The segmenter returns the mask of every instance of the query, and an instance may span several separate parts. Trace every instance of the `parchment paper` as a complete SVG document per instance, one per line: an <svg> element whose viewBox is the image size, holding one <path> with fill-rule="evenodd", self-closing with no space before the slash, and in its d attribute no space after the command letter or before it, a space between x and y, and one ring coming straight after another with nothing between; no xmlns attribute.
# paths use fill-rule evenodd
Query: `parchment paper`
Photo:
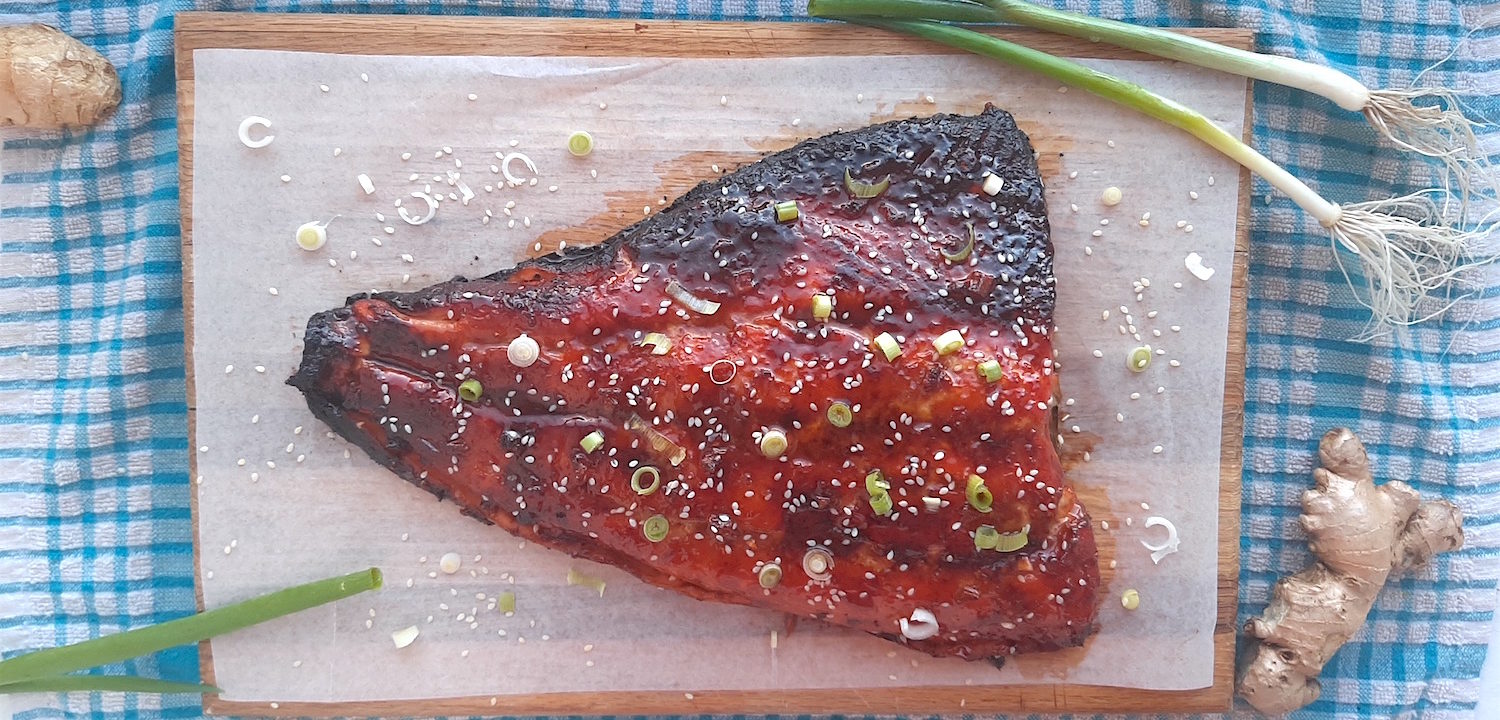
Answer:
<svg viewBox="0 0 1500 720"><path fill-rule="evenodd" d="M214 676L229 700L330 701L598 690L772 689L1064 681L1161 689L1191 689L1211 685L1220 415L1238 173L1232 165L1183 134L1023 73L960 57L808 58L728 60L371 57L199 49L196 67L192 256L199 518L204 599L210 608L290 584L377 564L388 574L386 590L213 641ZM457 274L480 276L569 239L603 239L692 182L795 140L898 116L979 109L986 100L1015 112L1041 154L1058 259L1058 343L1070 416L1063 424L1071 477L1096 519L1107 575L1099 633L1084 651L1020 659L999 673L988 664L934 659L868 636L806 622L771 647L783 616L746 608L697 602L518 540L460 515L329 437L284 380L296 366L305 319L360 290L421 287ZM1237 134L1245 111L1243 82L1164 63L1090 62L1191 102ZM497 153L524 152L538 166L537 186L500 188ZM1168 517L1181 533L1181 550L1155 566L1139 540L1163 541L1166 531L1142 528L1147 515ZM408 194L428 185L456 196L419 228L397 218L396 200L420 216L425 205ZM275 142L255 151L237 141L236 127L249 114L271 119ZM297 249L292 234L302 222L330 219L327 246L314 253ZM1143 374L1125 370L1128 350L1145 342L1165 350ZM579 128L593 133L597 149L582 160L567 155L564 141ZM605 596L563 582L570 566L608 580ZM1183 269L1191 250L1220 272L1203 283ZM389 633L413 624L422 631L414 645L397 651ZM510 618L493 609L495 596L514 590L519 610ZM438 573L438 558L450 550L464 557L458 574ZM445 173L452 169L477 195L466 206ZM1117 598L1126 587L1140 591L1140 610L1124 612ZM1107 209L1098 197L1108 185L1124 189L1124 203ZM1142 341L1120 332L1128 309ZM377 191L366 197L355 179L368 174Z"/></svg>

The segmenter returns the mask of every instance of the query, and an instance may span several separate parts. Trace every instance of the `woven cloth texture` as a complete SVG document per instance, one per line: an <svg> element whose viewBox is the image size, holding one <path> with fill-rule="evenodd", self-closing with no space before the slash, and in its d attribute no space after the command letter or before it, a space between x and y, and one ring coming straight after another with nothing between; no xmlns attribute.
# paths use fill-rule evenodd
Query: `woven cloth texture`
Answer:
<svg viewBox="0 0 1500 720"><path fill-rule="evenodd" d="M71 2L0 2L0 17L50 23L98 48L120 68L125 101L110 120L88 132L0 134L0 604L0 649L8 656L180 617L194 610L184 370L175 89L172 50L174 14L188 10L805 20L805 0L589 0L230 2L79 0ZM1346 425L1362 436L1382 477L1405 479L1425 495L1454 500L1465 512L1468 546L1385 588L1366 625L1323 672L1323 697L1295 718L1472 718L1500 572L1500 268L1485 268L1463 279L1472 295L1440 321L1426 323L1398 339L1354 342L1368 316L1348 288L1323 230L1258 179L1252 190L1240 619L1263 610L1274 581L1310 561L1296 516L1323 430ZM1071 10L1162 26L1232 26L1256 29L1258 49L1331 65L1374 87L1442 86L1454 89L1477 115L1500 117L1500 31L1500 5L1432 0L1258 0L1241 4L1111 0L1058 3ZM1431 166L1380 144L1360 116L1308 95L1260 83L1255 89L1254 145L1337 203L1383 198L1431 185ZM202 715L197 697L75 694L28 701L18 718L188 718ZM173 679L196 679L197 653L186 647L108 669ZM1500 131L1481 135L1489 152L1500 155ZM1253 716L1243 704L1231 716Z"/></svg>

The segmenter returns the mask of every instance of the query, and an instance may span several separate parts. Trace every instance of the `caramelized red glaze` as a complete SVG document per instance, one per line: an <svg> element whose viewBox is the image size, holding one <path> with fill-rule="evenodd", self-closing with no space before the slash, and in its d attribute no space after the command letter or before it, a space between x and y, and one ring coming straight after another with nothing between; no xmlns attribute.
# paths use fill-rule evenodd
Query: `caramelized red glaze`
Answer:
<svg viewBox="0 0 1500 720"><path fill-rule="evenodd" d="M1080 645L1094 627L1099 564L1087 514L1066 482L1051 440L1053 276L1042 187L1029 143L1006 112L990 109L977 116L944 116L886 124L812 140L698 187L667 209L596 246L548 256L486 278L449 281L415 293L360 296L309 321L303 365L292 379L317 415L393 471L512 533L701 599L755 605L864 630L936 655L985 658ZM976 549L975 531L1028 532L1026 546L1014 552ZM921 608L937 617L938 635L918 641L902 637L899 621ZM891 483L892 512L877 516L864 481L875 468ZM843 178L846 168L871 183L889 175L890 187L874 200L852 198ZM527 368L510 363L506 347L522 333L540 343L540 359ZM678 464L628 425L636 417L683 449ZM965 500L969 475L981 475L996 501L982 513ZM632 490L631 475L642 464L659 469L662 486L649 496ZM666 291L673 280L697 298L721 303L714 314L696 313ZM790 443L781 457L765 457L757 441L767 429L781 429ZM826 578L812 577L803 565L810 548L833 559ZM941 357L932 341L949 329L963 332L964 347ZM884 331L900 339L903 354L889 361L870 341ZM825 413L835 400L856 408L849 427L835 427ZM830 293L837 304L826 322L812 317L812 295ZM670 337L671 350L657 356L639 342L650 331ZM652 543L642 525L655 514L668 520L667 537ZM472 377L484 386L477 402L463 402L457 385ZM975 369L984 359L998 359L1004 376L992 384ZM774 203L797 200L800 218L778 223ZM758 579L769 562L781 568L781 582L765 590ZM966 261L945 261L967 243L971 229L977 243ZM590 454L579 441L596 430L606 443ZM993 197L982 189L987 171L1005 180Z"/></svg>

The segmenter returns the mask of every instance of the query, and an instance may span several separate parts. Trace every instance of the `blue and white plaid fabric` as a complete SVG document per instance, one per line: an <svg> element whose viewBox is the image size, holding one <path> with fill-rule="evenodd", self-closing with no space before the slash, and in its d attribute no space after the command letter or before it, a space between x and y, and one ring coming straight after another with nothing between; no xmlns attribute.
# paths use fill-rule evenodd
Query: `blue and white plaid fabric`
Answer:
<svg viewBox="0 0 1500 720"><path fill-rule="evenodd" d="M709 19L794 19L803 15L802 0L423 0L249 3L169 0L0 1L0 14L54 24L100 49L121 69L125 98L119 112L98 129L70 134L11 136L4 142L0 204L0 646L7 656L179 617L194 610L186 445L172 29L174 13L185 9L621 16ZM1308 483L1319 434L1334 425L1354 427L1387 477L1407 480L1428 496L1452 498L1467 514L1468 547L1385 589L1367 627L1325 669L1323 697L1297 718L1472 718L1500 568L1500 267L1473 278L1476 294L1442 321L1421 326L1402 345L1349 343L1367 316L1348 291L1323 233L1291 204L1257 181L1252 224L1240 615L1259 613L1275 579L1309 561L1297 521L1298 495ZM1240 5L1139 0L1073 0L1070 9L1151 24L1258 29L1260 48L1333 65L1375 86L1405 87L1433 63L1453 57L1422 80L1456 89L1481 115L1500 116L1500 1L1451 0L1258 0ZM1338 203L1380 198L1428 185L1428 167L1375 142L1361 118L1310 96L1262 84L1256 91L1256 146ZM19 717L184 718L202 714L196 698L74 694ZM196 678L196 652L184 648L113 670L183 680ZM1499 132L1485 136L1492 153L1500 154Z"/></svg>

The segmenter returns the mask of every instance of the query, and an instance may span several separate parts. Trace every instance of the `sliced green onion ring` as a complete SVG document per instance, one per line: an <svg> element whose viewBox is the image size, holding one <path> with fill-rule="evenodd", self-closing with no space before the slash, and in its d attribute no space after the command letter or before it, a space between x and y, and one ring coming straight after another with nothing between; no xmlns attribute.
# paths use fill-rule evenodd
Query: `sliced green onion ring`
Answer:
<svg viewBox="0 0 1500 720"><path fill-rule="evenodd" d="M1021 530L1014 532L1000 533L997 540L994 550L1005 553L1012 552L1022 549L1027 543L1031 525L1028 523Z"/></svg>
<svg viewBox="0 0 1500 720"><path fill-rule="evenodd" d="M661 484L660 471L653 466L645 465L638 468L633 472L630 482L631 487L638 495L647 496L653 494L658 490ZM648 476L650 477L650 485L642 485L642 479Z"/></svg>
<svg viewBox="0 0 1500 720"><path fill-rule="evenodd" d="M463 401L471 403L476 402L482 397L483 389L481 382L476 379L471 378L463 381L458 388L458 394Z"/></svg>
<svg viewBox="0 0 1500 720"><path fill-rule="evenodd" d="M579 572L576 569L570 568L566 577L566 584L570 586L583 586L592 588L596 590L600 597L603 597L607 583L602 579Z"/></svg>
<svg viewBox="0 0 1500 720"><path fill-rule="evenodd" d="M999 542L1000 535L996 529L990 525L981 525L976 529L974 541L976 549L981 550L985 550L994 549Z"/></svg>
<svg viewBox="0 0 1500 720"><path fill-rule="evenodd" d="M577 157L587 156L593 150L593 139L590 133L580 130L572 133L567 140L567 148L570 153Z"/></svg>
<svg viewBox="0 0 1500 720"><path fill-rule="evenodd" d="M851 170L846 167L845 178L845 185L851 196L860 199L869 199L879 196L887 190L892 182L889 174L876 183L870 183L854 179Z"/></svg>
<svg viewBox="0 0 1500 720"><path fill-rule="evenodd" d="M953 329L945 332L933 341L934 346L940 356L947 355L957 351L963 347L965 342L962 334L959 330Z"/></svg>
<svg viewBox="0 0 1500 720"><path fill-rule="evenodd" d="M877 469L869 472L865 479L865 486L868 493L872 495L878 493L887 492L891 487L881 470Z"/></svg>
<svg viewBox="0 0 1500 720"><path fill-rule="evenodd" d="M671 465L676 467L686 458L686 450L653 428L637 415L633 415L627 420L626 429L637 433L646 439L653 452L668 459Z"/></svg>
<svg viewBox="0 0 1500 720"><path fill-rule="evenodd" d="M843 428L849 427L852 423L853 413L851 406L847 403L842 401L834 401L828 408L826 414L829 422L836 427Z"/></svg>
<svg viewBox="0 0 1500 720"><path fill-rule="evenodd" d="M1141 346L1133 349L1129 354L1127 358L1127 365L1131 371L1139 373L1147 369L1151 362L1152 358L1152 349L1148 346Z"/></svg>
<svg viewBox="0 0 1500 720"><path fill-rule="evenodd" d="M976 510L980 512L991 512L994 500L993 494L985 484L985 479L975 473L968 476L966 492L968 503Z"/></svg>
<svg viewBox="0 0 1500 720"><path fill-rule="evenodd" d="M660 542L666 538L670 528L670 524L667 518L660 514L649 517L643 524L643 532L646 538L651 542L655 543Z"/></svg>
<svg viewBox="0 0 1500 720"><path fill-rule="evenodd" d="M988 359L978 364L977 369L980 376L984 378L987 383L994 383L1003 377L1003 371L999 362L994 359Z"/></svg>
<svg viewBox="0 0 1500 720"><path fill-rule="evenodd" d="M517 608L516 595L514 591L504 591L499 594L497 601L497 610L502 613L508 616L514 614Z"/></svg>
<svg viewBox="0 0 1500 720"><path fill-rule="evenodd" d="M592 453L601 447L605 443L605 438L602 432L596 430L586 435L581 439L579 444L586 453Z"/></svg>
<svg viewBox="0 0 1500 720"><path fill-rule="evenodd" d="M888 515L892 512L893 506L892 500L888 492L884 491L880 491L869 495L869 503L872 509L877 515L884 516Z"/></svg>
<svg viewBox="0 0 1500 720"><path fill-rule="evenodd" d="M651 332L646 334L638 344L643 347L648 346L652 347L651 355L664 355L673 347L673 343L671 339L662 333L656 332Z"/></svg>
<svg viewBox="0 0 1500 720"><path fill-rule="evenodd" d="M826 320L831 316L833 308L833 298L826 294L818 293L813 296L812 301L812 314L815 320Z"/></svg>
<svg viewBox="0 0 1500 720"><path fill-rule="evenodd" d="M826 548L822 546L815 546L808 549L802 559L802 568L813 582L825 583L832 578L831 571L834 565L832 553Z"/></svg>
<svg viewBox="0 0 1500 720"><path fill-rule="evenodd" d="M977 239L977 235L972 223L968 223L969 236L966 245L957 252L951 254L946 251L941 252L944 260L951 264L961 263L969 258L975 247Z"/></svg>
<svg viewBox="0 0 1500 720"><path fill-rule="evenodd" d="M887 360L891 361L900 356L903 352L899 342L889 332L882 332L871 341L882 353Z"/></svg>
<svg viewBox="0 0 1500 720"><path fill-rule="evenodd" d="M714 315L721 307L720 303L700 298L683 288L675 279L667 284L666 292L669 296L696 312L705 315Z"/></svg>
<svg viewBox="0 0 1500 720"><path fill-rule="evenodd" d="M758 573L758 582L761 587L768 590L777 586L781 581L784 573L778 563L768 563L762 567Z"/></svg>
<svg viewBox="0 0 1500 720"><path fill-rule="evenodd" d="M764 432L759 442L759 448L764 456L772 459L781 457L787 449L788 443L786 433L780 429L772 428Z"/></svg>
<svg viewBox="0 0 1500 720"><path fill-rule="evenodd" d="M788 201L777 202L774 207L777 222L784 223L792 222L796 220L800 217L800 212L798 204L795 200L786 200Z"/></svg>

